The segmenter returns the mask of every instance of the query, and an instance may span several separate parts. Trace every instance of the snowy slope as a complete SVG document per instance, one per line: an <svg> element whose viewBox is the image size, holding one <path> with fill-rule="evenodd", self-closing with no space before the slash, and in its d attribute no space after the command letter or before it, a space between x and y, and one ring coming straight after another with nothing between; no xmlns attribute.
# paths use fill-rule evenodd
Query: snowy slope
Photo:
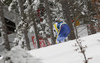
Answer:
<svg viewBox="0 0 100 63"><path fill-rule="evenodd" d="M38 49L35 49L30 51L26 51L18 47L13 48L11 51L7 52L4 56L0 57L0 63L3 63L5 59L5 58L9 57L12 59L9 60L5 62L9 63L10 63L11 60L12 60L13 63L84 63L84 58L82 54L83 53L79 53L80 51L81 50L76 51L74 50L80 47L76 46L75 48L75 46L76 41L75 40L71 40L71 41L66 42L50 46ZM99 61L100 57L100 33L98 33L96 34L80 38L81 42L83 46L87 46L86 51L85 53L87 58L93 58L91 59L90 59L88 63L100 63L100 59ZM1 58L3 57L4 59ZM31 55L33 56L30 56Z"/></svg>
<svg viewBox="0 0 100 63"><path fill-rule="evenodd" d="M73 40L71 41L62 43L55 45L50 46L38 49L36 49L28 52L30 53L30 54L36 58L40 58L42 63L84 63L83 60L84 62L84 58L82 54L78 52L80 52L80 50L76 51L74 50L77 48L78 48L78 46L76 47L74 46L76 42L77 41ZM87 58L91 58L92 56L92 59L88 61L91 63L100 63L100 59L99 61L100 55L100 33L98 33L90 36L89 36L81 38L80 38L82 42L83 47L84 46L87 45L86 52L86 56Z"/></svg>

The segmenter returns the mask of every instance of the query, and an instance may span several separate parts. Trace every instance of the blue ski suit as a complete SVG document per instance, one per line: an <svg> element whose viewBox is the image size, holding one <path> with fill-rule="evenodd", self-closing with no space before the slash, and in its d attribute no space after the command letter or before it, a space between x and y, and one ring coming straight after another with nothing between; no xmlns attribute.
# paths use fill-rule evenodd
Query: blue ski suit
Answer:
<svg viewBox="0 0 100 63"><path fill-rule="evenodd" d="M66 38L69 34L70 33L70 29L68 25L62 22L61 22L57 24L57 29L59 30L59 34L58 32L56 39L56 43L63 42L64 42L64 38L65 40Z"/></svg>

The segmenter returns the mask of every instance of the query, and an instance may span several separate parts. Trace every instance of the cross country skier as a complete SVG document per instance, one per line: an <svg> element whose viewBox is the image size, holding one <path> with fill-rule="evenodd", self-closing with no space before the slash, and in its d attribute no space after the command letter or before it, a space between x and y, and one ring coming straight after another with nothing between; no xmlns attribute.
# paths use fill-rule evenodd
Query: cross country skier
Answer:
<svg viewBox="0 0 100 63"><path fill-rule="evenodd" d="M69 27L66 23L62 22L55 22L54 27L54 28L56 32L56 36L57 34L56 39L56 43L63 42L64 42L64 39L68 36L70 32L70 28Z"/></svg>

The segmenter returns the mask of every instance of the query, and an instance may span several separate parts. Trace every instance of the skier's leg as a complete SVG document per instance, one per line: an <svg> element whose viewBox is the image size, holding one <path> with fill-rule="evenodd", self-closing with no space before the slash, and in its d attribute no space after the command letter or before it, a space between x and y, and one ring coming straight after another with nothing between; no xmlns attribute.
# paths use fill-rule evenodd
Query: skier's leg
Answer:
<svg viewBox="0 0 100 63"><path fill-rule="evenodd" d="M56 44L59 44L59 42L60 41L56 40Z"/></svg>
<svg viewBox="0 0 100 63"><path fill-rule="evenodd" d="M56 43L63 42L64 42L64 33L63 28L61 28L58 35L57 36L56 41L57 39Z"/></svg>
<svg viewBox="0 0 100 63"><path fill-rule="evenodd" d="M56 43L58 44L60 40L60 36L58 35L56 39Z"/></svg>
<svg viewBox="0 0 100 63"><path fill-rule="evenodd" d="M58 35L57 39L57 43L62 42L64 42L64 40L66 37L59 35Z"/></svg>

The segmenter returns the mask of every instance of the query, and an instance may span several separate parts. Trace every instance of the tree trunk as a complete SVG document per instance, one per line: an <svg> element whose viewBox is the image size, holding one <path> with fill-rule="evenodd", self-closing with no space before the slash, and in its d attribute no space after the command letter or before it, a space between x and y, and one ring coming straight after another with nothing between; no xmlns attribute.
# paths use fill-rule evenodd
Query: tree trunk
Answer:
<svg viewBox="0 0 100 63"><path fill-rule="evenodd" d="M68 2L67 0L61 0L62 7L64 16L66 20L66 22L69 26L71 30L70 35L69 33L68 39L71 40L75 39L75 35L74 30L72 24L70 14L70 13L69 9L70 11L69 7Z"/></svg>
<svg viewBox="0 0 100 63"><path fill-rule="evenodd" d="M40 48L39 40L38 36L37 29L35 21L34 20L34 24L35 34L37 42L38 48Z"/></svg>
<svg viewBox="0 0 100 63"><path fill-rule="evenodd" d="M25 16L24 11L23 0L18 0L19 10L21 16L21 20L24 21L25 21ZM28 36L27 26L26 26L23 31L24 38L27 46L28 51L29 50L31 50L30 44Z"/></svg>
<svg viewBox="0 0 100 63"><path fill-rule="evenodd" d="M31 0L27 0L30 7L31 6L31 8L29 11L30 16L29 14L30 18L31 20L32 18L34 28L36 39L37 43L37 47L40 48L39 39L37 29L35 19L36 18L35 15L34 11L32 11L32 8L31 3L32 5L32 1Z"/></svg>
<svg viewBox="0 0 100 63"><path fill-rule="evenodd" d="M3 9L1 1L0 2L0 18L1 30L2 42L4 42L5 46L5 48L9 51L11 49L10 46L7 34L7 29L6 24L4 18Z"/></svg>
<svg viewBox="0 0 100 63"><path fill-rule="evenodd" d="M93 24L90 25L91 34L95 34L96 33L96 29L95 29Z"/></svg>
<svg viewBox="0 0 100 63"><path fill-rule="evenodd" d="M49 21L50 26L51 38L52 44L53 44L57 43L55 41L53 30L52 18L50 14L50 12L48 0L45 0L45 7L46 11Z"/></svg>
<svg viewBox="0 0 100 63"><path fill-rule="evenodd" d="M28 31L26 31L27 29L23 31L24 38L26 42L27 49L30 50L31 50L30 44L28 36Z"/></svg>

